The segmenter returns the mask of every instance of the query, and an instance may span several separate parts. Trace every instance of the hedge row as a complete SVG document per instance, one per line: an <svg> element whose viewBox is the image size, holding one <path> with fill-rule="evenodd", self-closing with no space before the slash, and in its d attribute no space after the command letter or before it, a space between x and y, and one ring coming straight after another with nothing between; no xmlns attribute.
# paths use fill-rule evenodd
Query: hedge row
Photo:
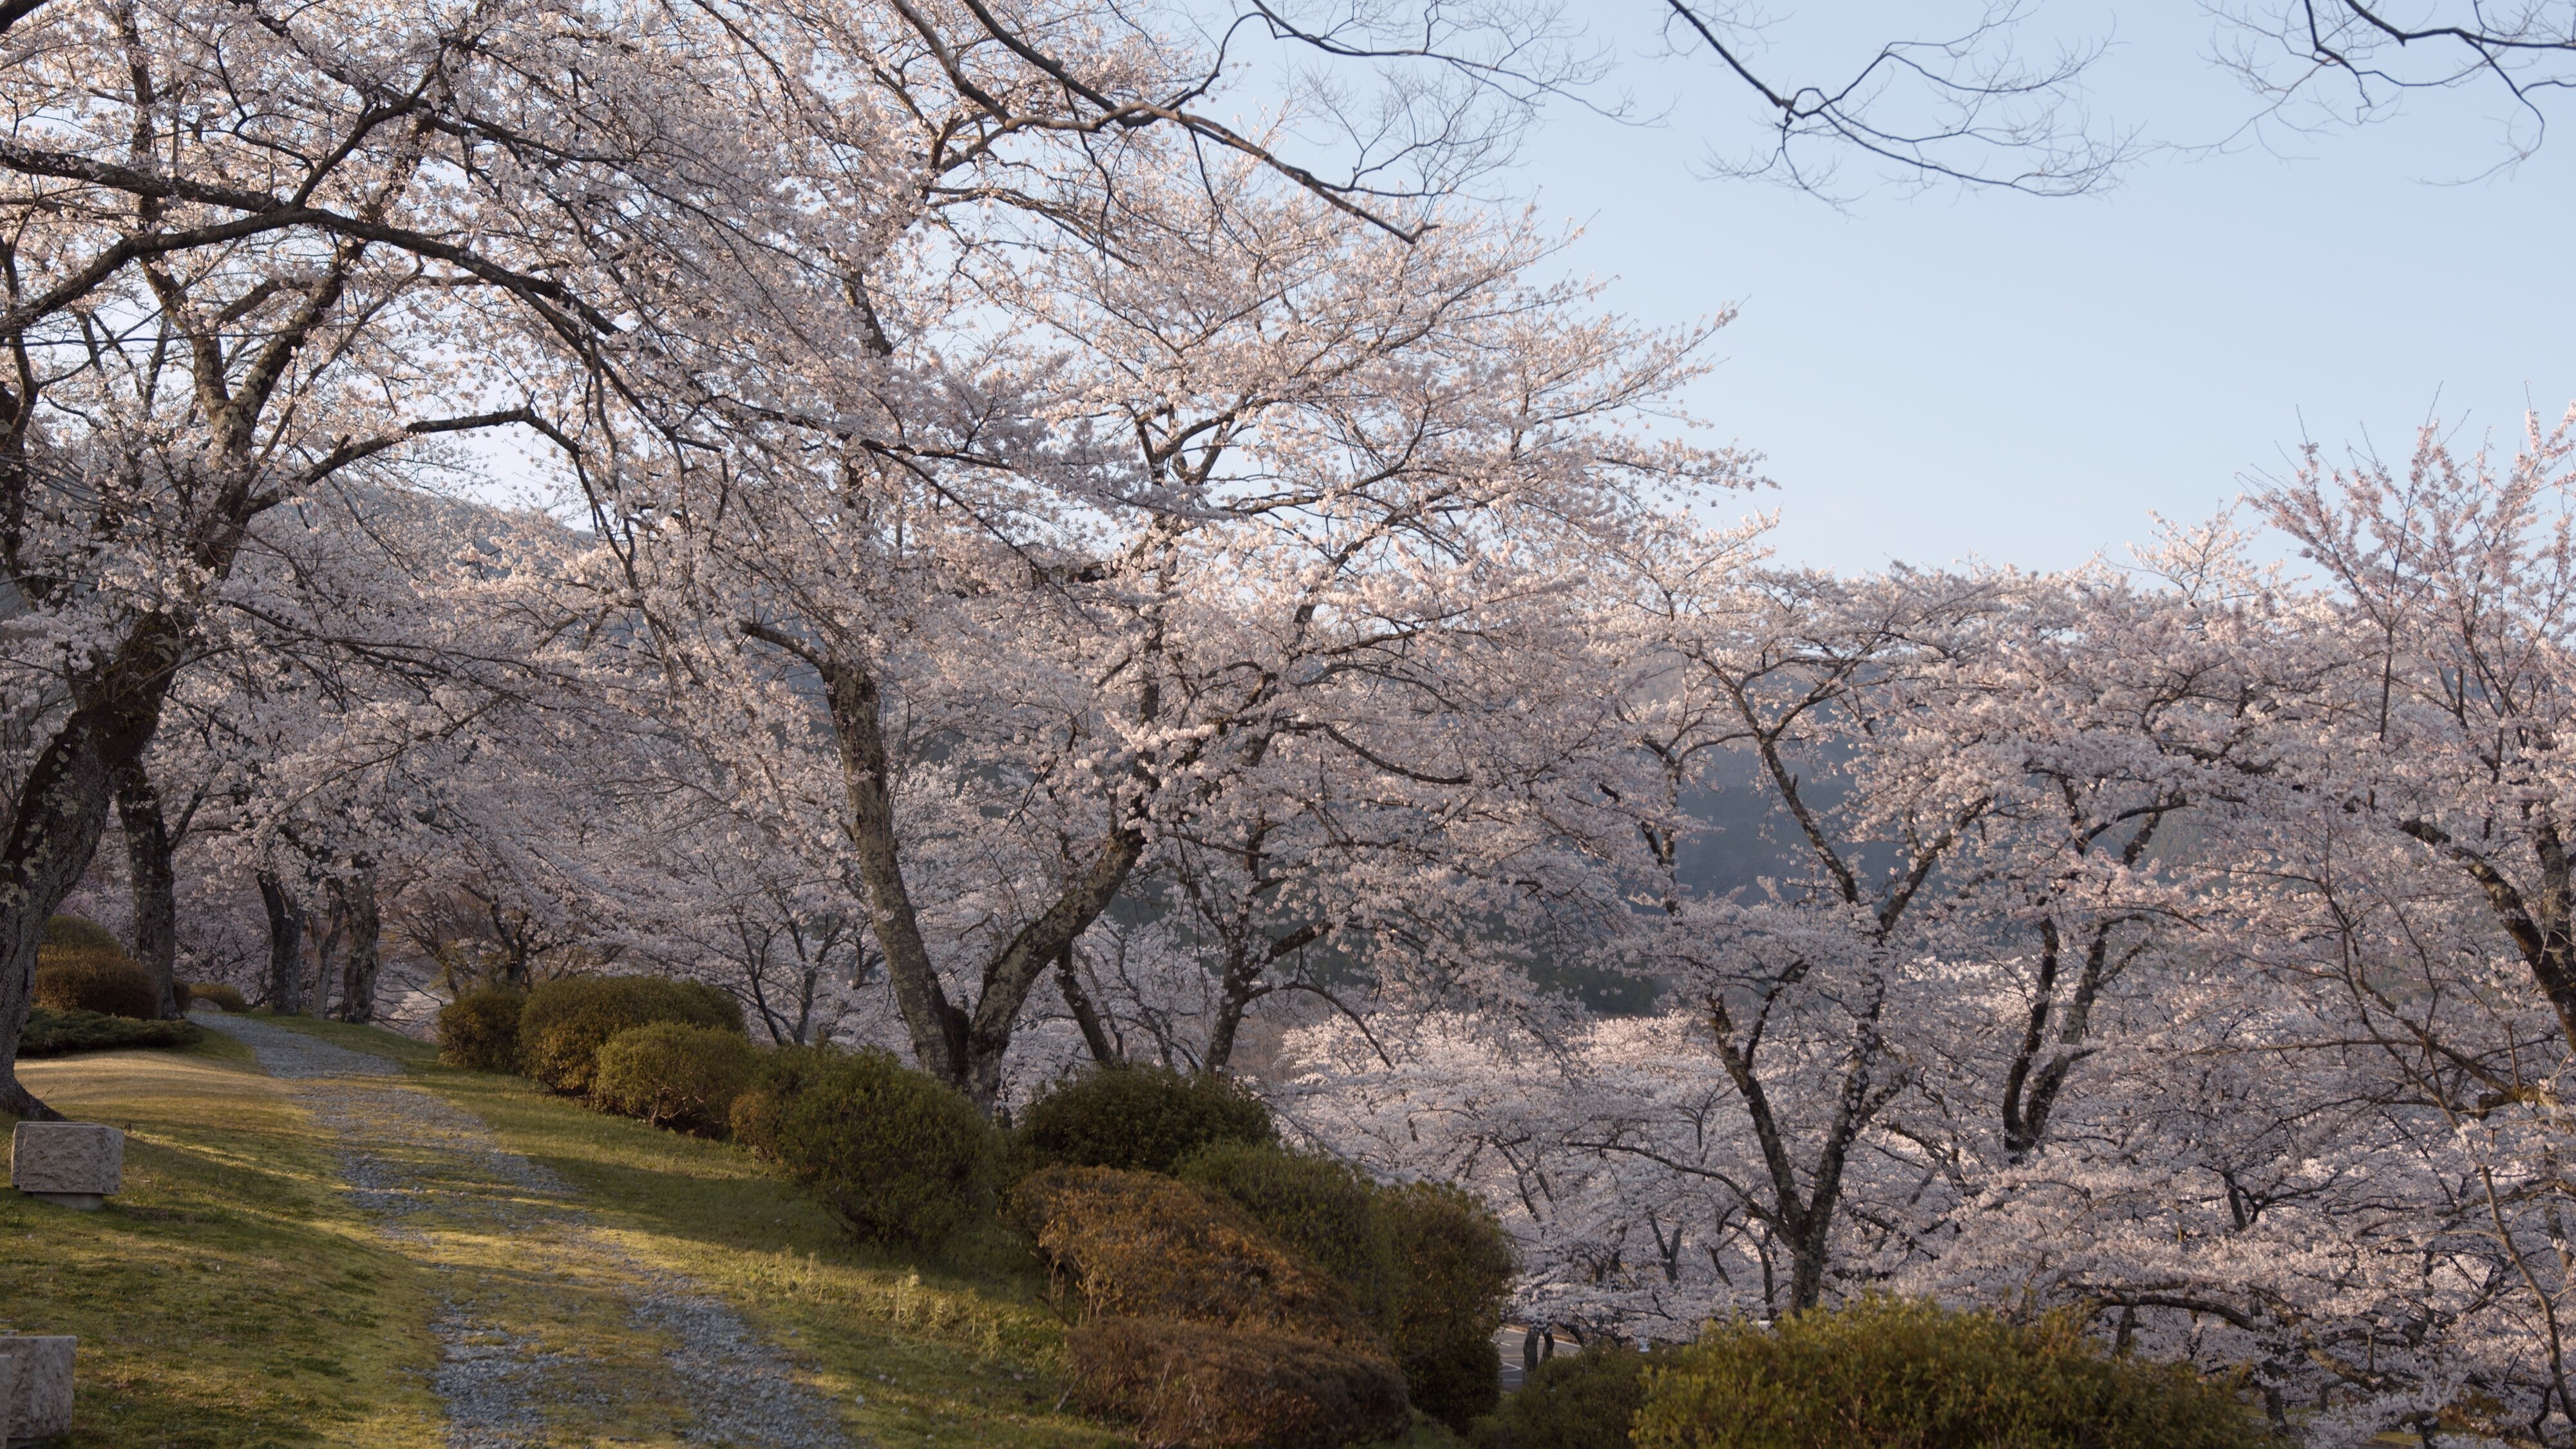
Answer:
<svg viewBox="0 0 2576 1449"><path fill-rule="evenodd" d="M80 1010L58 1011L37 1007L31 1008L20 1039L18 1054L21 1058L51 1057L90 1051L185 1047L202 1039L204 1030L191 1022L137 1018Z"/></svg>
<svg viewBox="0 0 2576 1449"><path fill-rule="evenodd" d="M1480 1422L1470 1440L1476 1449L1833 1449L1866 1444L1928 1449L2252 1449L2275 1441L2231 1381L2206 1381L2186 1367L2115 1355L2091 1338L2072 1314L2021 1324L1991 1314L1885 1297L1868 1297L1773 1324L1714 1323L1693 1346L1642 1353L1607 1343L1542 1363L1498 1414Z"/></svg>

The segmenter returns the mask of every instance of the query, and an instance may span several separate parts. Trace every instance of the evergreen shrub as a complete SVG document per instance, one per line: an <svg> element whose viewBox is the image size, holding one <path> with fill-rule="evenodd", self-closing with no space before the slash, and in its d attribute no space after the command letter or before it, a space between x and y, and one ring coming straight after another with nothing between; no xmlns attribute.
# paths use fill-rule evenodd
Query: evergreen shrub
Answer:
<svg viewBox="0 0 2576 1449"><path fill-rule="evenodd" d="M1267 1108L1246 1086L1213 1074L1183 1073L1157 1066L1120 1064L1093 1068L1059 1082L1022 1111L1012 1144L1015 1169L1023 1173L1055 1165L1169 1173L1190 1152L1216 1142L1272 1143L1278 1135Z"/></svg>
<svg viewBox="0 0 2576 1449"><path fill-rule="evenodd" d="M1333 1159L1260 1144L1224 1140L1196 1150L1177 1164L1174 1176L1242 1209L1266 1234L1342 1283L1368 1318L1390 1323L1397 1296L1399 1272L1389 1218L1379 1207L1380 1188L1364 1174Z"/></svg>
<svg viewBox="0 0 2576 1449"><path fill-rule="evenodd" d="M1474 1449L1628 1449L1632 1422L1647 1398L1643 1372L1651 1357L1615 1343L1601 1342L1573 1354L1561 1354L1539 1363L1518 1392L1500 1399L1496 1411L1476 1422L1467 1438Z"/></svg>
<svg viewBox="0 0 2576 1449"><path fill-rule="evenodd" d="M520 1022L527 1003L527 993L510 986L488 985L460 992L454 1001L440 1010L435 1021L442 1061L450 1065L491 1072L518 1071Z"/></svg>
<svg viewBox="0 0 2576 1449"><path fill-rule="evenodd" d="M105 927L84 917L58 914L48 918L39 946L71 951L100 952L123 956L126 950L117 936Z"/></svg>
<svg viewBox="0 0 2576 1449"><path fill-rule="evenodd" d="M243 1013L249 1011L249 1004L239 989L228 983L218 982L181 983L184 1000L208 1002L229 1013Z"/></svg>
<svg viewBox="0 0 2576 1449"><path fill-rule="evenodd" d="M1516 1267L1509 1239L1491 1210L1471 1193L1450 1183L1417 1182L1381 1188L1376 1201L1398 1269L1387 1336L1405 1373L1416 1407L1462 1432L1478 1417L1493 1412L1499 1399L1499 1358L1493 1342L1514 1284Z"/></svg>
<svg viewBox="0 0 2576 1449"><path fill-rule="evenodd" d="M1058 1283L1070 1286L1091 1316L1180 1320L1290 1332L1361 1347L1377 1345L1348 1289L1273 1240L1239 1207L1165 1175L1095 1167L1053 1167L1030 1175L1012 1188L1005 1205L1012 1221L1031 1234Z"/></svg>
<svg viewBox="0 0 2576 1449"><path fill-rule="evenodd" d="M2270 1441L2258 1421L2227 1386L2204 1381L2188 1367L2114 1356L2086 1336L2074 1315L2053 1315L2032 1326L1915 1301L1872 1296L1838 1308L1808 1311L1768 1328L1742 1322L1713 1325L1700 1341L1645 1371L1646 1397L1632 1432L1638 1449L1836 1449L1861 1443L1920 1449L2248 1449Z"/></svg>
<svg viewBox="0 0 2576 1449"><path fill-rule="evenodd" d="M932 1245L944 1240L990 1206L991 1130L972 1102L936 1079L902 1066L892 1054L875 1048L848 1053L830 1047L787 1047L761 1054L748 1088L735 1099L731 1114L735 1136L816 1190L859 1239L875 1242Z"/></svg>
<svg viewBox="0 0 2576 1449"><path fill-rule="evenodd" d="M31 1007L20 1041L18 1055L22 1058L61 1056L80 1052L144 1048L176 1048L194 1044L203 1038L203 1028L186 1021L141 1019L81 1010L59 1011Z"/></svg>
<svg viewBox="0 0 2576 1449"><path fill-rule="evenodd" d="M1077 1327L1067 1337L1069 1395L1086 1413L1132 1424L1145 1449L1331 1449L1386 1440L1406 1430L1411 1418L1402 1380L1393 1365L1371 1353L1293 1333L1169 1320L1107 1318Z"/></svg>
<svg viewBox="0 0 2576 1449"><path fill-rule="evenodd" d="M518 1024L518 1060L522 1072L559 1093L585 1096L592 1088L598 1050L618 1032L661 1021L742 1032L740 1003L713 985L648 976L572 976L541 983L530 991Z"/></svg>
<svg viewBox="0 0 2576 1449"><path fill-rule="evenodd" d="M88 1012L145 1020L160 1017L160 993L147 972L112 942L107 947L42 945L33 979L33 1004L58 1012Z"/></svg>
<svg viewBox="0 0 2576 1449"><path fill-rule="evenodd" d="M702 1135L715 1135L727 1130L734 1101L747 1086L756 1065L756 1050L744 1035L717 1027L697 1027L664 1021L626 1030L611 1038L598 1052L592 1100L603 1110Z"/></svg>

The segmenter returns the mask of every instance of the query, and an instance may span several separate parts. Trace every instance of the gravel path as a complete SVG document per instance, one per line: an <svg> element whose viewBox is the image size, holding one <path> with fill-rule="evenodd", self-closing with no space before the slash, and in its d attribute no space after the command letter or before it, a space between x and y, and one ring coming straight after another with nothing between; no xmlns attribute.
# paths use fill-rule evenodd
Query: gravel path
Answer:
<svg viewBox="0 0 2576 1449"><path fill-rule="evenodd" d="M611 1437L630 1442L640 1428L667 1442L786 1449L838 1449L849 1444L823 1397L793 1380L789 1365L724 1304L672 1273L650 1267L597 1229L567 1184L548 1169L506 1149L480 1119L405 1081L394 1060L341 1047L255 1018L198 1012L196 1021L243 1041L333 1138L348 1194L389 1240L434 1271L437 1302L431 1325L444 1351L430 1386L449 1414L448 1449L538 1449Z"/></svg>

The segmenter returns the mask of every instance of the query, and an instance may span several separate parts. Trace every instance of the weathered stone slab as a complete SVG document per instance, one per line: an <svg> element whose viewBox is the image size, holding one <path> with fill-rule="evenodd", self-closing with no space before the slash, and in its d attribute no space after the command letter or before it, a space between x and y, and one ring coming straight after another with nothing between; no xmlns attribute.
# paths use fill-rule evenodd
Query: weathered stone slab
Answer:
<svg viewBox="0 0 2576 1449"><path fill-rule="evenodd" d="M12 1141L11 1181L18 1191L75 1207L96 1208L103 1196L120 1191L123 1131L100 1124L40 1122L22 1122L16 1126Z"/></svg>
<svg viewBox="0 0 2576 1449"><path fill-rule="evenodd" d="M0 1352L0 1446L7 1446L13 1439L15 1388L18 1370L15 1356Z"/></svg>
<svg viewBox="0 0 2576 1449"><path fill-rule="evenodd" d="M69 1433L72 1417L75 1338L68 1336L29 1336L0 1334L0 1356L9 1360L15 1382L10 1398L6 1442L14 1445Z"/></svg>

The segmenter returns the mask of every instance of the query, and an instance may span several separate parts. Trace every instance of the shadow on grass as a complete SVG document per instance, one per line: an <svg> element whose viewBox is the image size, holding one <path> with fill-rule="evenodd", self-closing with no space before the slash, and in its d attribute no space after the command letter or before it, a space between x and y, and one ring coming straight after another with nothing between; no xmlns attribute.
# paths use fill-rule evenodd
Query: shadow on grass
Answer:
<svg viewBox="0 0 2576 1449"><path fill-rule="evenodd" d="M28 1084L69 1115L126 1129L124 1191L98 1212L80 1212L0 1193L0 1324L22 1332L78 1335L73 1445L200 1445L210 1449L314 1443L360 1446L437 1444L437 1415L418 1384L434 1361L419 1273L375 1241L337 1194L328 1157L315 1149L303 1117L229 1051L202 1044L185 1052L110 1053L24 1064Z"/></svg>

